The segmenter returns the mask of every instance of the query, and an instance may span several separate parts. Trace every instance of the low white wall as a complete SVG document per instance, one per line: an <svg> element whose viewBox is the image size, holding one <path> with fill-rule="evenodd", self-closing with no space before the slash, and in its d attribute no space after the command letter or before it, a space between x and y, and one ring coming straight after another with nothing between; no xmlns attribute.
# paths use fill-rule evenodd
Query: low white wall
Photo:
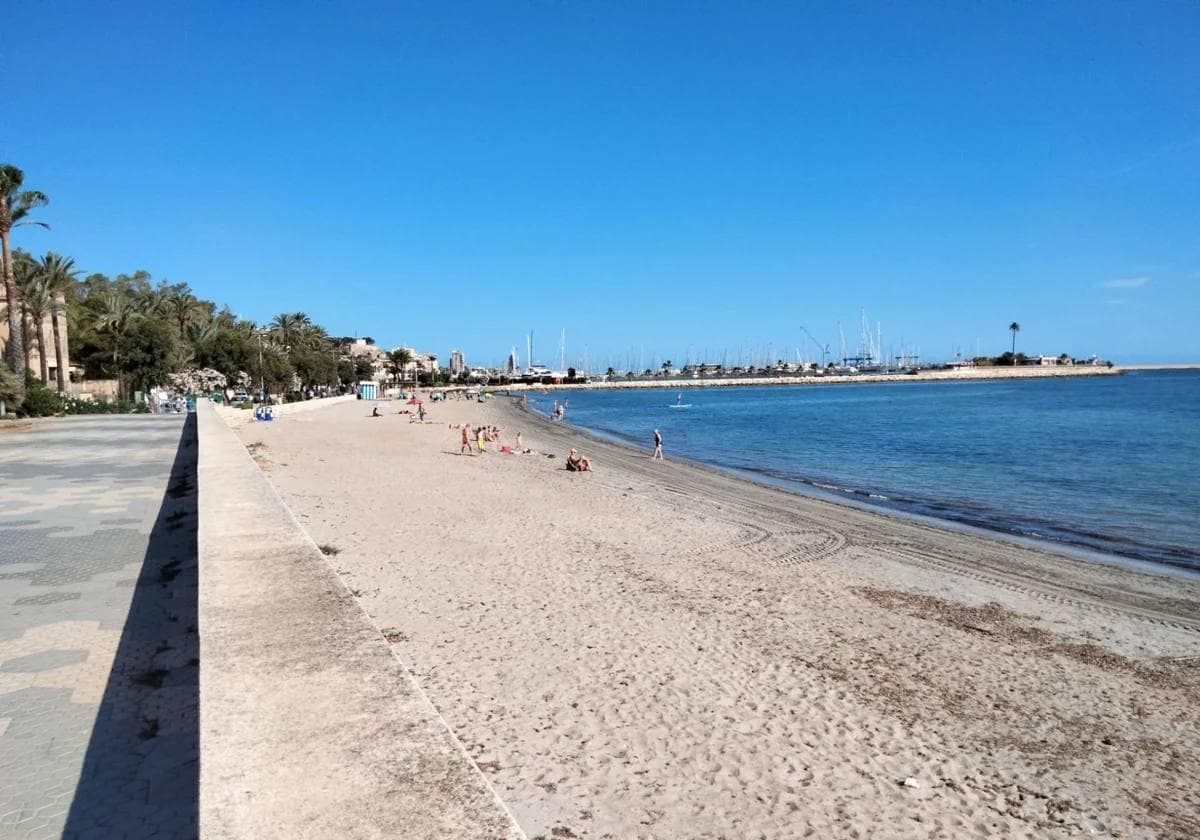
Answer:
<svg viewBox="0 0 1200 840"><path fill-rule="evenodd" d="M275 418L287 417L347 402L357 401L357 395L342 395L334 397L319 398L298 402L288 403L272 406ZM235 428L248 423L255 422L254 409L243 409L222 405L213 407L217 414L230 426Z"/></svg>
<svg viewBox="0 0 1200 840"><path fill-rule="evenodd" d="M233 838L400 838L521 840L525 836L409 673L392 654L389 645L272 488L237 437L206 399L197 405L198 440L200 699L200 836L206 840Z"/></svg>

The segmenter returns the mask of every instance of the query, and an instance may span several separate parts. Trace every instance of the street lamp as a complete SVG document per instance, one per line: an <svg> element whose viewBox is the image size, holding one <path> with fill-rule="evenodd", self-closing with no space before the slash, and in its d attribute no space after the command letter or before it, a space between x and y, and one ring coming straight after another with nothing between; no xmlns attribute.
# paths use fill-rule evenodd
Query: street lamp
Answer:
<svg viewBox="0 0 1200 840"><path fill-rule="evenodd" d="M259 343L260 394L261 398L265 398L265 380L263 364L264 364L264 336L269 334L269 330L259 329L255 329L253 333L258 339Z"/></svg>

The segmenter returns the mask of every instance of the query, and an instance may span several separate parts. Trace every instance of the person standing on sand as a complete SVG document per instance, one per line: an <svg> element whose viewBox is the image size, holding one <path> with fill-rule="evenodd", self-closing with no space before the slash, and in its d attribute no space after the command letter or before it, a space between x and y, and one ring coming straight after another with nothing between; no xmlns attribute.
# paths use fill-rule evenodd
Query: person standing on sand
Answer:
<svg viewBox="0 0 1200 840"><path fill-rule="evenodd" d="M651 457L651 460L664 460L662 448L663 439L660 432L656 427L654 430L654 451Z"/></svg>
<svg viewBox="0 0 1200 840"><path fill-rule="evenodd" d="M482 453L486 452L485 439L485 428L481 425L476 431L476 441L478 452Z"/></svg>
<svg viewBox="0 0 1200 840"><path fill-rule="evenodd" d="M470 435L470 428L467 424L463 424L461 431L461 440L460 455L464 453L472 455Z"/></svg>

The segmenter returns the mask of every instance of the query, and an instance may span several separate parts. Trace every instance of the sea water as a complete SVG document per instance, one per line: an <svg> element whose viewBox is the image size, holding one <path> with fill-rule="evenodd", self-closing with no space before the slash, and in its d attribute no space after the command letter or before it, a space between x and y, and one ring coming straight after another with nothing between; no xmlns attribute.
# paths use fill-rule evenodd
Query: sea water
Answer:
<svg viewBox="0 0 1200 840"><path fill-rule="evenodd" d="M1159 371L1095 377L863 384L585 391L568 393L567 423L651 451L655 427L663 433L666 457L683 457L803 491L838 495L898 510L1149 561L1200 570L1200 371ZM533 407L545 411L564 394L530 395ZM677 409L678 393L689 407Z"/></svg>

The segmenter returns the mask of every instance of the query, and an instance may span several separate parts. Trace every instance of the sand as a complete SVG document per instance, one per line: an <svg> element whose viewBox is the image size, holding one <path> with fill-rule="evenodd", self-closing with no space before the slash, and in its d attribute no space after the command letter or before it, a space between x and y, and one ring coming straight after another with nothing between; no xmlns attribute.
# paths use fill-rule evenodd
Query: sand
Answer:
<svg viewBox="0 0 1200 840"><path fill-rule="evenodd" d="M384 418L369 419L370 403L344 404L239 430L261 467L375 621L531 838L769 838L1200 837L1200 583L1089 561L799 496L671 460L664 463L523 414L514 403L432 403L430 423L412 423L388 402ZM459 422L493 423L544 455L459 455ZM595 459L594 474L567 473L562 460L571 445Z"/></svg>

